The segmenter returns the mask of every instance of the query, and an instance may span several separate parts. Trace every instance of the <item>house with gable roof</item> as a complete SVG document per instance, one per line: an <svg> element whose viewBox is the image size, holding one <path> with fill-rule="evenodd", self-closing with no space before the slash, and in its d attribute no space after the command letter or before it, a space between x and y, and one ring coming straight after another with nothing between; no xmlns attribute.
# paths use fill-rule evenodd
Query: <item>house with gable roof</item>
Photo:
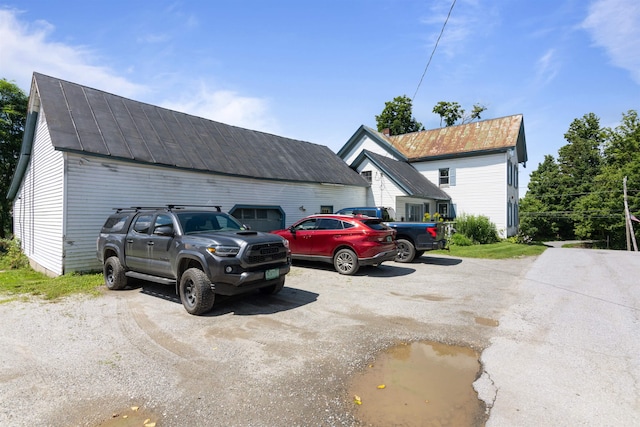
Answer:
<svg viewBox="0 0 640 427"><path fill-rule="evenodd" d="M29 97L27 121L19 161L7 196L13 203L13 232L34 268L54 276L69 272L97 270L101 268L96 256L96 238L103 223L114 208L138 206L195 205L218 205L255 230L269 231L285 227L311 213L329 213L353 203L364 204L369 183L325 146L228 125L151 105L34 72Z"/></svg>
<svg viewBox="0 0 640 427"><path fill-rule="evenodd" d="M518 185L519 165L526 166L527 154L523 115L514 115L460 125L393 136L361 126L338 152L338 156L371 183L367 197L367 205L391 207L395 210L397 218L409 221L421 221L426 212L432 216L435 212L448 219L454 219L458 214L486 215L496 226L503 238L517 234L519 221L518 207L519 195Z"/></svg>

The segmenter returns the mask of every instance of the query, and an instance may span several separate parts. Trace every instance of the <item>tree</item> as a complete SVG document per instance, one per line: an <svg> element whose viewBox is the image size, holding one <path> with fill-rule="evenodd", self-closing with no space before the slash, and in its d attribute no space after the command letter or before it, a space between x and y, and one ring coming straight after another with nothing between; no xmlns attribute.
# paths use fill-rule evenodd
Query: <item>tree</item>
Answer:
<svg viewBox="0 0 640 427"><path fill-rule="evenodd" d="M455 125L460 120L460 124L464 124L481 118L481 114L488 108L479 104L474 104L472 111L469 115L465 115L465 111L458 102L450 102L440 101L434 107L432 111L440 116L440 125L442 128L442 122L444 121L447 127Z"/></svg>
<svg viewBox="0 0 640 427"><path fill-rule="evenodd" d="M520 202L521 232L535 238L545 238L552 237L566 239L572 238L606 240L612 248L624 248L626 241L622 186L623 178L628 177L627 185L629 189L628 202L631 213L640 214L640 120L636 111L631 110L624 114L620 125L614 129L600 127L599 118L591 112L573 121L564 135L568 143L560 148L557 164L551 156L546 156L544 162L532 173L527 193Z"/></svg>
<svg viewBox="0 0 640 427"><path fill-rule="evenodd" d="M11 204L6 198L7 193L18 161L27 113L28 96L16 85L3 78L0 82L0 238L5 238L11 229Z"/></svg>
<svg viewBox="0 0 640 427"><path fill-rule="evenodd" d="M573 224L565 213L566 209L564 205L562 179L559 166L552 155L546 155L543 162L531 174L527 193L520 202L519 207L521 217L520 228L523 234L536 238L564 239L572 235Z"/></svg>
<svg viewBox="0 0 640 427"><path fill-rule="evenodd" d="M391 135L397 135L425 130L423 125L412 117L412 100L405 95L396 97L391 101L385 103L385 107L380 115L375 116L377 124L377 129L381 132L385 129L389 129Z"/></svg>
<svg viewBox="0 0 640 427"><path fill-rule="evenodd" d="M611 247L618 248L626 248L626 229L623 208L623 200L622 183L625 176L628 180L627 184L629 188L628 201L630 212L638 214L640 210L640 122L637 111L629 110L622 118L621 124L614 129L606 128L602 131L603 139L603 156L599 174L593 178L589 194L583 196L576 202L576 213L581 214L576 217L576 235L581 238L608 239Z"/></svg>

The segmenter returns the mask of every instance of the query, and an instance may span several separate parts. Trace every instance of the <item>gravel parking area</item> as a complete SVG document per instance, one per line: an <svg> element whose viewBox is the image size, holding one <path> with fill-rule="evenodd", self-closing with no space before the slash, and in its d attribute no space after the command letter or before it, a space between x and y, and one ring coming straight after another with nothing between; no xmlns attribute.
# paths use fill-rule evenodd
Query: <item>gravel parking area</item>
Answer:
<svg viewBox="0 0 640 427"><path fill-rule="evenodd" d="M76 297L52 303L35 300L0 303L0 425L15 426L51 425L88 426L124 425L123 413L133 419L147 419L158 426L263 426L354 425L353 404L346 391L349 378L372 361L377 353L397 343L427 340L470 347L479 350L486 348L497 329L497 321L519 298L518 284L536 259L480 260L426 255L411 264L387 263L378 268L364 268L354 277L341 276L325 265L295 264L280 295L268 297L256 294L216 301L213 312L201 317L188 315L169 287L145 283L123 291L107 291L99 298Z"/></svg>

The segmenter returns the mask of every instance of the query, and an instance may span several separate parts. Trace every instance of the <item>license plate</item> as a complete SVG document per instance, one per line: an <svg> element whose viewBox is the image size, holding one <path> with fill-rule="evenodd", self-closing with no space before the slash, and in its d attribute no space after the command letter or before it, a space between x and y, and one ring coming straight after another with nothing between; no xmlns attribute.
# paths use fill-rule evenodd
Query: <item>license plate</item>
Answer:
<svg viewBox="0 0 640 427"><path fill-rule="evenodd" d="M279 277L279 269L277 268L273 269L270 269L265 271L265 278L266 280L270 280L275 279Z"/></svg>

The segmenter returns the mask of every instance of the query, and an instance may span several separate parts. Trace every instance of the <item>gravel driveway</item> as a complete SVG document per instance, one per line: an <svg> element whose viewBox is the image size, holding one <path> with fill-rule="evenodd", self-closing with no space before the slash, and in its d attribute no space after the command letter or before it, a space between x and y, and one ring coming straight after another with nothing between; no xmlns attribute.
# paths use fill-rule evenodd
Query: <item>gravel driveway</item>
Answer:
<svg viewBox="0 0 640 427"><path fill-rule="evenodd" d="M427 340L468 346L480 351L488 345L496 329L487 319L498 319L517 301L517 285L536 258L493 261L425 255L413 264L387 263L378 268L363 268L355 277L342 276L324 265L296 265L288 276L285 289L276 296L267 297L257 294L217 301L210 315L199 317L188 315L167 286L146 284L122 291L107 291L99 298L76 297L53 303L37 301L0 303L0 425L22 426L45 425L105 425L116 414L120 415L136 407L158 426L237 426L354 425L352 401L345 395L349 378L372 360L379 351L400 342Z"/></svg>

